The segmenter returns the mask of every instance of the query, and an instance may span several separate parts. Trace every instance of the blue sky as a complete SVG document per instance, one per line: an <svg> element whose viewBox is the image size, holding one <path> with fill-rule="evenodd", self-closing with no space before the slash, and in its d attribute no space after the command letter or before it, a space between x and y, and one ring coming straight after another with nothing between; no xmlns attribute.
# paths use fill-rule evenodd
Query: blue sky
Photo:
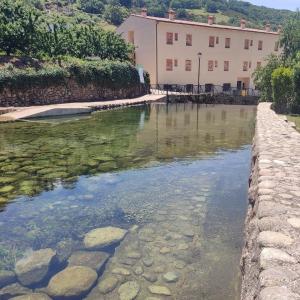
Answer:
<svg viewBox="0 0 300 300"><path fill-rule="evenodd" d="M280 9L286 9L293 10L295 11L298 7L300 10L300 0L247 0L245 1L250 2L257 5L263 5L263 6L275 8Z"/></svg>

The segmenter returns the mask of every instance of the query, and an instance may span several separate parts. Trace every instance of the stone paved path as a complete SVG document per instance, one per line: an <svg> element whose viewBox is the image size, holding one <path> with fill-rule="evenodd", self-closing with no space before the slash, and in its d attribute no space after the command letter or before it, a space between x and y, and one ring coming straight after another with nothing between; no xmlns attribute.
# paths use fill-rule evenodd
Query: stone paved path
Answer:
<svg viewBox="0 0 300 300"><path fill-rule="evenodd" d="M281 116L276 115L270 108L270 103L261 103L258 107L258 111L253 153L251 181L249 192L249 206L246 224L246 242L241 262L243 278L241 299L280 300L300 300L300 134Z"/></svg>
<svg viewBox="0 0 300 300"><path fill-rule="evenodd" d="M11 121L21 119L38 117L51 116L66 115L84 113L88 113L94 110L101 109L105 109L122 106L126 106L139 104L152 102L165 99L165 95L148 95L148 94L137 98L129 99L123 99L107 101L83 102L68 103L39 106L23 107L24 108L18 107L15 111L4 114L0 114L0 122Z"/></svg>

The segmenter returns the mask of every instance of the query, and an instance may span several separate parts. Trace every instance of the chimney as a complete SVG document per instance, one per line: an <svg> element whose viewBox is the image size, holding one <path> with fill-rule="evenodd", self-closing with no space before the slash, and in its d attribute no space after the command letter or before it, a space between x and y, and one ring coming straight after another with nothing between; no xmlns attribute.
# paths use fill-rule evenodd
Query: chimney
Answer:
<svg viewBox="0 0 300 300"><path fill-rule="evenodd" d="M277 31L279 33L283 32L282 31L282 25L279 25Z"/></svg>
<svg viewBox="0 0 300 300"><path fill-rule="evenodd" d="M210 15L208 17L208 23L209 25L213 25L214 23L214 16Z"/></svg>
<svg viewBox="0 0 300 300"><path fill-rule="evenodd" d="M175 18L175 11L171 9L168 11L168 16L170 20L174 20Z"/></svg>
<svg viewBox="0 0 300 300"><path fill-rule="evenodd" d="M265 30L268 32L272 31L271 30L271 26L270 23L267 23L265 26Z"/></svg>
<svg viewBox="0 0 300 300"><path fill-rule="evenodd" d="M246 20L245 19L241 19L240 23L240 27L243 29L247 28L246 27Z"/></svg>
<svg viewBox="0 0 300 300"><path fill-rule="evenodd" d="M141 10L141 14L143 17L147 17L147 8L143 7Z"/></svg>

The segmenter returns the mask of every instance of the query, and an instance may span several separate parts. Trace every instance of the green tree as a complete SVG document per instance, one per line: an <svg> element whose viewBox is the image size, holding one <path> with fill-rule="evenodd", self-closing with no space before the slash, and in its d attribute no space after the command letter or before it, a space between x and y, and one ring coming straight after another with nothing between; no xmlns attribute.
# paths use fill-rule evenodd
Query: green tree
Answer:
<svg viewBox="0 0 300 300"><path fill-rule="evenodd" d="M29 54L32 52L36 37L37 30L39 23L39 17L40 15L37 10L32 7L28 7L19 1L5 0L0 1L0 49L5 52L8 56L19 51L19 52Z"/></svg>
<svg viewBox="0 0 300 300"><path fill-rule="evenodd" d="M101 14L104 10L104 5L102 1L100 0L79 0L79 3L80 9L88 13L97 14Z"/></svg>
<svg viewBox="0 0 300 300"><path fill-rule="evenodd" d="M298 11L294 17L289 19L284 26L280 42L282 47L283 47L284 53L284 57L285 59L292 58L292 59L296 57L297 52L300 51L300 12Z"/></svg>
<svg viewBox="0 0 300 300"><path fill-rule="evenodd" d="M117 26L120 25L129 14L127 10L123 7L119 5L112 5L110 4L106 6L103 17L108 22Z"/></svg>
<svg viewBox="0 0 300 300"><path fill-rule="evenodd" d="M294 92L293 77L293 70L289 67L279 67L272 72L272 86L273 92L274 106L275 110L280 113L284 113L288 112L293 103Z"/></svg>
<svg viewBox="0 0 300 300"><path fill-rule="evenodd" d="M261 67L257 68L253 74L254 82L256 86L260 91L261 95L261 100L266 101L272 101L273 97L272 84L272 74L274 70L278 68L281 64L281 60L275 55L270 55L267 60L267 64L263 67Z"/></svg>

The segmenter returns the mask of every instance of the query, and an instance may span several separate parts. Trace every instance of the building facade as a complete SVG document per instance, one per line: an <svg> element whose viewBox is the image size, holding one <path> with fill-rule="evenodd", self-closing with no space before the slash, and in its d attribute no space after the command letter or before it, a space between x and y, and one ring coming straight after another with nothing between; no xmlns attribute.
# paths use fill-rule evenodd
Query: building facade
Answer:
<svg viewBox="0 0 300 300"><path fill-rule="evenodd" d="M266 57L271 53L280 54L279 41L280 27L277 32L272 32L269 23L264 30L246 28L246 20L241 20L241 27L226 26L214 24L214 18L210 15L207 23L202 23L179 20L175 19L174 11L169 11L169 18L160 18L147 16L147 10L143 9L141 15L130 15L116 31L127 41L135 45L135 62L149 72L152 84L179 84L183 85L192 84L197 85L199 80L201 85L230 87L247 88L254 88L252 73L259 65L263 65Z"/></svg>

